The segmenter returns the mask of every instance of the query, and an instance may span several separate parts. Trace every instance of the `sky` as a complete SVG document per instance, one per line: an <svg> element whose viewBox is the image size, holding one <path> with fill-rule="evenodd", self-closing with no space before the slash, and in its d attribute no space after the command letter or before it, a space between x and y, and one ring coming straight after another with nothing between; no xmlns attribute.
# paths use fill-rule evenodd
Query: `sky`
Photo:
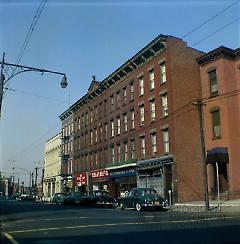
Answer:
<svg viewBox="0 0 240 244"><path fill-rule="evenodd" d="M240 48L240 1L230 0L191 0L187 1L179 0L151 0L147 1L123 0L74 0L47 0L22 56L19 64L39 68L66 73L69 83L68 88L62 89L60 85L61 76L46 73L28 72L16 75L5 84L5 88L10 88L4 93L0 123L0 170L4 176L14 176L29 185L29 172L33 171L35 167L42 167L44 160L44 148L46 141L62 130L59 115L86 93L92 80L92 75L96 75L96 80L101 81L110 74L156 37L160 34L171 35L181 38L190 46L202 51L207 52L222 45L233 49ZM5 52L5 63L15 63L40 3L46 1L36 0L0 0L0 59Z"/></svg>

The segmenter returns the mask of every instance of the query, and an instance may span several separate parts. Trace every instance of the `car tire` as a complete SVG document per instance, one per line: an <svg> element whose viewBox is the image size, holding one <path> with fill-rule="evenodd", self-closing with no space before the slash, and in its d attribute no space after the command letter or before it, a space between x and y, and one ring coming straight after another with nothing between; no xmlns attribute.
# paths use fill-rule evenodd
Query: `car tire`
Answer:
<svg viewBox="0 0 240 244"><path fill-rule="evenodd" d="M142 207L140 203L136 203L136 206L135 207L137 211L141 211L142 209Z"/></svg>

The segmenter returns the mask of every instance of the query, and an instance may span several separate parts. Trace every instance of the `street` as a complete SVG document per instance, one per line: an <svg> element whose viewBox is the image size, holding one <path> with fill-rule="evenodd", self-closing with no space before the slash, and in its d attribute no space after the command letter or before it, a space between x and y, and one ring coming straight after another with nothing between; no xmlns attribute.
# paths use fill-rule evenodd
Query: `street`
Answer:
<svg viewBox="0 0 240 244"><path fill-rule="evenodd" d="M25 202L9 201L1 201L1 216L3 243L115 243L208 243L239 243L240 215L231 215L198 213L175 213L167 211L145 211L139 212L132 210L127 210L100 208L85 208L77 206L68 206L54 205L43 203Z"/></svg>

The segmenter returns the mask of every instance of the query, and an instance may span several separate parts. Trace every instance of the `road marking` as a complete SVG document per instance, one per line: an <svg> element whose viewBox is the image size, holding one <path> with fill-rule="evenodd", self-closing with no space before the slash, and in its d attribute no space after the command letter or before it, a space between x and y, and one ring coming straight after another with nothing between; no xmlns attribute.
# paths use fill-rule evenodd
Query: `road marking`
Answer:
<svg viewBox="0 0 240 244"><path fill-rule="evenodd" d="M130 222L120 223L104 224L100 224L84 225L72 226L58 227L44 228L34 229L22 230L12 231L8 231L8 233L14 234L21 233L34 232L51 231L56 230L73 229L84 228L103 227L111 227L125 225L143 225L156 224L175 223L183 223L194 222L207 221L225 219L233 219L237 217L224 217L222 218L211 218L199 219L181 220L164 221L160 221L142 222Z"/></svg>
<svg viewBox="0 0 240 244"><path fill-rule="evenodd" d="M2 232L3 235L13 244L18 244L18 243L10 234L6 232Z"/></svg>
<svg viewBox="0 0 240 244"><path fill-rule="evenodd" d="M52 218L38 219L38 221L49 221L64 220L81 219L112 219L112 217L106 217L102 216L104 217L76 217L60 218ZM144 218L154 218L159 216L143 216L139 215L141 216L132 216L122 217L118 217L118 219L127 219L143 217ZM23 220L11 221L16 223L29 222L34 222L37 220L35 219L26 219L28 220Z"/></svg>

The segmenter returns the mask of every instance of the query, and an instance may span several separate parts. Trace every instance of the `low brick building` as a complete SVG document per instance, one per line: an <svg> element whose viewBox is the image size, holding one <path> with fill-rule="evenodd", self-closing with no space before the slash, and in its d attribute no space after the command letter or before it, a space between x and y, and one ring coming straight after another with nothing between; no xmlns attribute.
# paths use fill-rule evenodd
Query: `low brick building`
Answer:
<svg viewBox="0 0 240 244"><path fill-rule="evenodd" d="M239 92L240 88L240 49L233 50L222 46L217 48L198 59L198 63L200 64L201 82L203 100L206 105L204 109L205 139L208 161L209 193L212 198L216 198L219 185L220 196L222 199L231 198L240 198L240 166L239 162L240 150L240 96Z"/></svg>
<svg viewBox="0 0 240 244"><path fill-rule="evenodd" d="M101 82L96 81L95 76L86 94L59 116L62 122L62 133L63 137L62 146L63 153L62 157L65 164L65 175L72 175L73 190L80 190L83 186L89 191L96 189L106 189L114 196L118 196L123 192L137 186L143 187L153 187L168 198L171 193L175 202L183 201L204 200L203 187L203 177L198 114L191 102L201 97L199 66L196 59L204 54L203 53L188 47L186 43L180 39L170 36L160 35L147 45ZM87 177L86 181L82 181L82 176Z"/></svg>

